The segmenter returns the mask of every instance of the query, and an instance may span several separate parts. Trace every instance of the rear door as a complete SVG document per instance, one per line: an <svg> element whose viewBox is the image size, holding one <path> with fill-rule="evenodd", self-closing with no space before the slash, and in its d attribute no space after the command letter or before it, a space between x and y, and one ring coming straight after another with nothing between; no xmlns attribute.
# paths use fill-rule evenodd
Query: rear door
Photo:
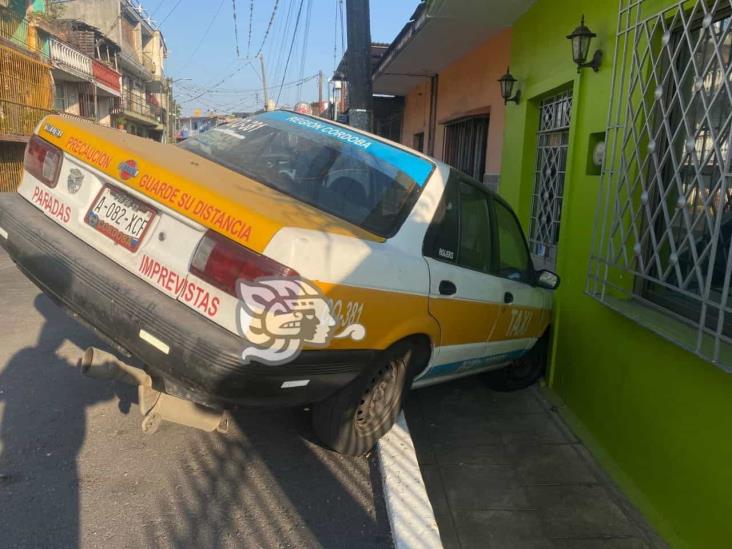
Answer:
<svg viewBox="0 0 732 549"><path fill-rule="evenodd" d="M430 270L430 282L429 311L440 323L441 337L428 370L422 378L436 378L457 375L486 368L493 364L491 343L492 335L503 308L503 282L492 274L495 264L495 240L492 236L492 225L490 196L475 183L463 176L453 175L448 182L442 201L426 237L423 251Z"/></svg>

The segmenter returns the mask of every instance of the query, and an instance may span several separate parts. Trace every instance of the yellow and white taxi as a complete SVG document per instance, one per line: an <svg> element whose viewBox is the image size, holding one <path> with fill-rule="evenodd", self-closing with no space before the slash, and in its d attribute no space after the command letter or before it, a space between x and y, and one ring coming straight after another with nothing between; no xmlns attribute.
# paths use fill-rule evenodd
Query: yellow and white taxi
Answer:
<svg viewBox="0 0 732 549"><path fill-rule="evenodd" d="M484 371L495 388L522 388L540 377L554 289L560 281L551 271L535 272L521 227L508 204L481 184L446 165L394 143L319 118L277 110L238 120L174 145L161 144L89 123L52 115L42 120L26 149L24 175L17 194L0 195L0 242L22 271L45 292L104 337L116 353L133 359L137 366L98 349L87 349L80 363L89 375L120 378L139 384L144 430L154 431L162 418L211 430L222 427L220 411L237 405L292 406L312 403L314 430L327 446L342 453L363 454L392 426L406 390Z"/></svg>

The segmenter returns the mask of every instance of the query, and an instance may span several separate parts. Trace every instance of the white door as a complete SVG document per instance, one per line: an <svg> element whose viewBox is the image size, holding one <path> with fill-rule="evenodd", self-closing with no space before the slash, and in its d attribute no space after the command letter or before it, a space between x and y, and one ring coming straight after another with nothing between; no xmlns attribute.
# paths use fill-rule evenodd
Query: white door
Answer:
<svg viewBox="0 0 732 549"><path fill-rule="evenodd" d="M429 309L440 325L441 334L428 369L420 378L431 381L485 369L492 365L491 338L504 306L503 281L491 273L495 262L495 240L492 236L491 208L489 195L475 183L453 175L448 182L444 196L425 241L424 254L430 270L430 294Z"/></svg>

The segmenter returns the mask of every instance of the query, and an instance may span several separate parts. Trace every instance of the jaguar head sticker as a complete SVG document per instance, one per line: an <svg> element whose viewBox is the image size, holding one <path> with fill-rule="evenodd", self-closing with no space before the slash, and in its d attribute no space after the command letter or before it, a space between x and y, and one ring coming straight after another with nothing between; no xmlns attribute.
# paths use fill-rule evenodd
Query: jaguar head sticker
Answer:
<svg viewBox="0 0 732 549"><path fill-rule="evenodd" d="M248 342L241 356L246 363L252 360L271 365L280 365L294 360L305 346L318 348L327 346L333 338L350 338L360 342L365 336L365 329L362 324L353 323L336 332L337 320L331 309L331 302L310 282L301 278L263 279L252 282L241 280L236 284L239 301L237 312L237 322L240 332Z"/></svg>

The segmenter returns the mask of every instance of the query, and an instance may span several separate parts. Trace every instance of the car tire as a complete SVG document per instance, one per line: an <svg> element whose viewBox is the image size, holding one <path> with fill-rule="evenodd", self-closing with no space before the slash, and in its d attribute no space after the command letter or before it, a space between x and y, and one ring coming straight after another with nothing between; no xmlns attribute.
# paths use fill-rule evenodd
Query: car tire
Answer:
<svg viewBox="0 0 732 549"><path fill-rule="evenodd" d="M354 456L360 456L369 452L380 438L391 429L400 411L406 389L411 383L410 368L415 354L414 347L407 342L402 342L385 351L380 358L376 360L368 370L351 383L326 399L315 404L313 408L312 420L315 433L324 445L338 453Z"/></svg>
<svg viewBox="0 0 732 549"><path fill-rule="evenodd" d="M548 344L548 333L539 339L535 345L522 357L503 368L485 373L484 380L490 389L501 392L515 391L527 388L537 382L544 374L546 369Z"/></svg>

